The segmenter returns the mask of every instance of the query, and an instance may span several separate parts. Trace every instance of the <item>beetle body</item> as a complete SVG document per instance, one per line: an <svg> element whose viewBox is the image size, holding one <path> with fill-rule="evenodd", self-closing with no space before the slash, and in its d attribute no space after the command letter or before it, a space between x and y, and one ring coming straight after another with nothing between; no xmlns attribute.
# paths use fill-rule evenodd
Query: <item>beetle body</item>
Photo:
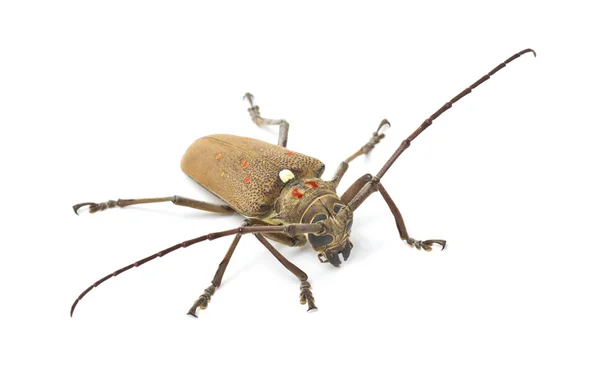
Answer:
<svg viewBox="0 0 600 387"><path fill-rule="evenodd" d="M223 200L238 213L248 218L275 225L301 223L313 223L336 218L325 223L326 231L319 235L309 234L308 237L314 249L328 256L330 262L337 267L341 262L338 255L341 251L347 260L351 246L348 240L352 215L348 209L344 217L339 211L346 206L337 195L335 183L320 179L326 166L317 159L290 150L284 147L268 143L255 139L224 134L216 134L201 138L192 143L182 158L181 169L196 182ZM300 235L292 238L291 245L300 246L306 244L306 236Z"/></svg>
<svg viewBox="0 0 600 387"><path fill-rule="evenodd" d="M440 107L403 141L377 174L365 174L353 183L340 197L337 193L337 188L351 161L359 156L368 154L384 136L379 131L390 124L387 120L383 120L368 142L339 165L331 180L322 180L325 165L317 159L287 149L288 122L281 119L270 119L262 117L249 92L244 97L250 104L249 112L253 122L259 126L279 125L278 145L244 137L224 134L216 134L200 138L190 145L181 162L181 169L197 183L225 201L227 205L210 203L178 196L112 200L100 203L84 202L73 206L75 213L81 208L88 206L91 213L109 208L151 203L167 202L200 210L219 213L238 213L246 219L240 227L204 235L179 243L119 269L95 282L80 294L71 307L71 316L80 300L94 288L113 277L177 250L208 240L231 236L235 236L210 285L191 307L188 314L195 316L198 308L205 309L221 283L224 273L241 237L246 234L254 234L273 256L300 281L300 304L308 304L308 311L316 308L307 274L283 256L265 237L292 246L302 246L308 241L319 254L319 259L338 267L341 263L340 255L347 261L353 246L349 239L354 213L371 194L378 192L382 196L394 218L401 239L411 246L431 252L433 244L445 247L447 241L439 239L416 240L409 235L401 213L382 183L382 179L401 154L410 147L411 143L442 114L508 64L526 53L536 53L526 48L507 59Z"/></svg>

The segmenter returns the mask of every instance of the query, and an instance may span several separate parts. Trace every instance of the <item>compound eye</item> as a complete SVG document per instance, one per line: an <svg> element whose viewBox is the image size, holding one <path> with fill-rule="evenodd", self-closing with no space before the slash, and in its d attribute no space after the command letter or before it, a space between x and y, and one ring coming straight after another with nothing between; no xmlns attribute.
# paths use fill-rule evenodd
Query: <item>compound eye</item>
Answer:
<svg viewBox="0 0 600 387"><path fill-rule="evenodd" d="M336 214L340 211L343 206L340 204L335 204L333 207L334 213Z"/></svg>
<svg viewBox="0 0 600 387"><path fill-rule="evenodd" d="M333 237L328 234L318 235L312 234L308 234L309 241L312 245L316 247L320 246L324 246L332 242L333 242ZM313 218L311 223L315 223L321 221L326 220L327 216L324 214L318 214Z"/></svg>
<svg viewBox="0 0 600 387"><path fill-rule="evenodd" d="M311 245L316 246L324 246L334 241L332 236L328 234L318 235L312 234L308 234L308 238Z"/></svg>
<svg viewBox="0 0 600 387"><path fill-rule="evenodd" d="M328 217L324 214L318 214L312 219L311 223L314 223L325 220Z"/></svg>

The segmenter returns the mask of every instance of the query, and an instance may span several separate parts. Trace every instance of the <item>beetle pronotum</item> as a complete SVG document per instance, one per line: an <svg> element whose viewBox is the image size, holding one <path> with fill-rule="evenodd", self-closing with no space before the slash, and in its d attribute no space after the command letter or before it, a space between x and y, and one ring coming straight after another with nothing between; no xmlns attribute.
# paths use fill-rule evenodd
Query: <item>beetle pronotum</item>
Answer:
<svg viewBox="0 0 600 387"><path fill-rule="evenodd" d="M231 135L212 135L198 139L189 147L181 162L182 170L198 183L223 200L227 204L214 204L176 196L142 199L122 199L98 203L86 202L72 206L76 214L81 207L88 206L91 213L109 208L170 201L174 204L216 213L237 213L245 217L244 223L239 227L202 236L182 242L122 268L100 279L81 293L72 305L71 315L80 300L91 290L110 278L176 250L204 241L234 235L232 243L216 272L210 285L191 307L188 314L195 316L198 308L205 309L221 282L225 271L242 235L253 234L300 282L300 304L308 304L308 311L316 308L307 275L277 251L266 238L291 246L303 246L308 241L317 252L320 260L338 266L342 263L339 254L347 261L353 246L349 239L354 212L374 192L380 193L394 216L401 239L418 249L430 251L435 243L445 248L446 242L440 239L416 240L410 237L400 212L381 182L382 178L397 159L435 119L509 63L526 53L537 54L531 49L525 49L507 59L446 103L428 118L409 136L400 145L376 175L366 174L353 183L340 198L337 193L337 188L351 161L361 155L369 153L385 136L379 131L390 123L384 119L368 142L339 165L330 181L320 179L326 165L316 159L286 149L289 126L286 120L263 119L249 92L243 97L250 102L249 114L256 125L279 125L279 145Z"/></svg>

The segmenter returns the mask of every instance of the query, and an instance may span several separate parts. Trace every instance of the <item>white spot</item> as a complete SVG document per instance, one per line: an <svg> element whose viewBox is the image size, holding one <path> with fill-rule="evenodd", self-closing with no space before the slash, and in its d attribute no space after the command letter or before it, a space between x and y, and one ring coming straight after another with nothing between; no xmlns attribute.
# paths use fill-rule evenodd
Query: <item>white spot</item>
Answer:
<svg viewBox="0 0 600 387"><path fill-rule="evenodd" d="M295 176L292 171L286 169L279 171L279 176L283 183L286 183L291 180L295 178Z"/></svg>

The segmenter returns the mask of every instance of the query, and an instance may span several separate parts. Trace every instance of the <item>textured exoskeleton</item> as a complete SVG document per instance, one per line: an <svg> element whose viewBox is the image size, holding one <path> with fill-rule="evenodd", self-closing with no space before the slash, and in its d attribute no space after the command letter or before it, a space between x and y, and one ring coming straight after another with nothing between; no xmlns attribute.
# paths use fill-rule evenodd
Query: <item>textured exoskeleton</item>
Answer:
<svg viewBox="0 0 600 387"><path fill-rule="evenodd" d="M290 171L295 179L312 178L320 178L325 168L324 164L318 160L273 144L254 139L224 134L216 134L198 139L188 148L181 161L181 169L195 181L225 201L237 212L249 218L265 218L273 213L275 200L279 197L283 188L286 184L279 175L284 170Z"/></svg>
<svg viewBox="0 0 600 387"><path fill-rule="evenodd" d="M382 128L389 125L388 120L383 120L368 142L339 165L331 180L320 179L326 166L318 159L287 149L288 122L262 118L251 94L244 95L250 103L249 113L256 125L279 125L279 140L277 145L250 138L224 134L216 134L200 138L189 147L181 162L182 170L199 184L223 200L227 204L213 204L177 196L142 199L122 199L100 203L85 202L74 206L75 213L83 206L89 206L90 212L96 212L107 208L170 201L177 205L219 213L238 213L246 219L241 227L205 235L177 244L107 275L87 288L73 303L71 315L80 300L92 289L112 277L183 247L227 236L235 236L210 285L187 312L195 317L197 308L204 309L221 283L224 273L242 235L251 233L289 270L300 280L300 303L309 305L309 310L316 308L307 275L284 257L264 238L266 237L291 246L302 246L308 241L317 252L320 260L338 266L351 255L352 244L349 239L355 210L374 192L380 193L394 216L400 237L411 246L430 251L435 243L445 248L446 242L438 239L416 240L409 236L400 212L381 182L384 175L415 138L446 110L513 60L533 50L527 49L512 56L450 100L428 118L409 136L405 139L376 175L366 174L353 183L342 196L338 196L337 188L350 162L360 155L367 154L383 139Z"/></svg>

